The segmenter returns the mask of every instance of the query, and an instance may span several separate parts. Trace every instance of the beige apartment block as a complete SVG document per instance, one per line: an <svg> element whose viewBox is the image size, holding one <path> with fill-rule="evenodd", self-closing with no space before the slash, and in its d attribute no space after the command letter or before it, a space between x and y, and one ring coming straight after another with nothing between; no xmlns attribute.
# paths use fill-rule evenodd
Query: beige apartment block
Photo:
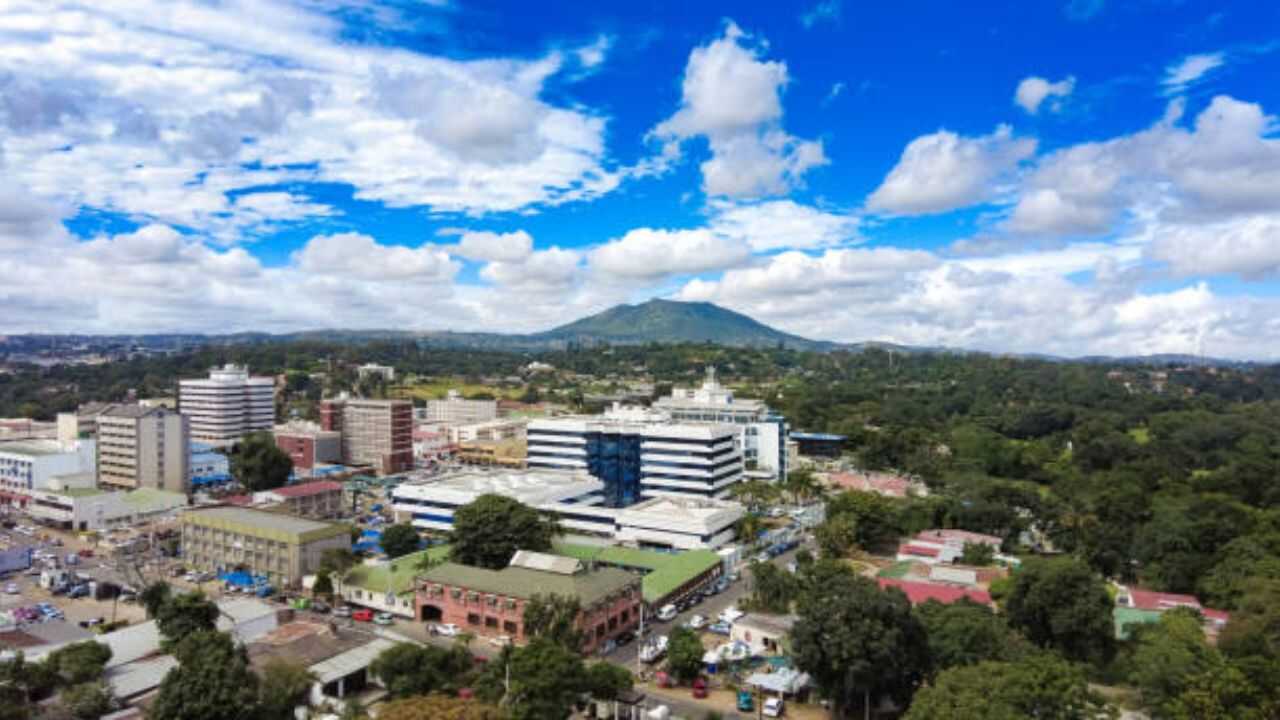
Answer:
<svg viewBox="0 0 1280 720"><path fill-rule="evenodd" d="M183 555L188 565L201 570L220 572L240 569L265 576L277 587L291 587L299 585L303 577L315 573L319 568L324 552L331 549L349 549L351 545L350 531L345 525L315 521L267 511L232 507L216 507L184 513L181 517Z"/></svg>
<svg viewBox="0 0 1280 720"><path fill-rule="evenodd" d="M97 416L97 478L99 484L127 489L148 488L180 493L187 492L190 460L190 432L188 418L176 412L162 408L149 408L138 405L118 405Z"/></svg>

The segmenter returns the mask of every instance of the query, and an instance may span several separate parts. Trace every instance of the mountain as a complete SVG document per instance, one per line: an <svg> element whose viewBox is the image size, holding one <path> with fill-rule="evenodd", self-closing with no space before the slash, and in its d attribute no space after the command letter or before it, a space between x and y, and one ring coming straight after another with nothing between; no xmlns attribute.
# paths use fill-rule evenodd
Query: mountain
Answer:
<svg viewBox="0 0 1280 720"><path fill-rule="evenodd" d="M729 346L754 347L783 346L800 349L831 349L835 344L811 340L779 331L742 314L705 302L683 302L655 299L636 305L619 305L604 311L529 337L529 339L580 343L584 344L607 343L621 344L706 342Z"/></svg>

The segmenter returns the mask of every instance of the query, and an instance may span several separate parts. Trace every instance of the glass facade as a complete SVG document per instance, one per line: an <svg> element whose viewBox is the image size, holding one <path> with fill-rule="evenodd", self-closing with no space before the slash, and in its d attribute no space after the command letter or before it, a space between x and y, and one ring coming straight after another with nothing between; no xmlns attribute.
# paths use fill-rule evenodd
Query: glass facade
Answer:
<svg viewBox="0 0 1280 720"><path fill-rule="evenodd" d="M640 501L641 457L641 439L639 435L590 432L583 435L586 441L586 459L589 473L604 482L604 504L609 507L625 507Z"/></svg>

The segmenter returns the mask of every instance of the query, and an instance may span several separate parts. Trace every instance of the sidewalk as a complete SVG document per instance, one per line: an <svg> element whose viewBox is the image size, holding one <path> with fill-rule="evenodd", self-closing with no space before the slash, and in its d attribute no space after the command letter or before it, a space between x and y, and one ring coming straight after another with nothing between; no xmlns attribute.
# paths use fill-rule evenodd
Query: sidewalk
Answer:
<svg viewBox="0 0 1280 720"><path fill-rule="evenodd" d="M757 699L755 711L749 712L738 712L736 704L736 693L725 690L711 690L706 699L694 699L689 687L658 688L653 682L637 684L636 689L652 699L651 706L656 702L670 705L673 713L688 720L701 720L704 714L710 711L718 712L727 720L746 720L758 717L761 702ZM829 715L826 709L814 705L794 704L789 701L786 705L785 717L794 720L829 720Z"/></svg>

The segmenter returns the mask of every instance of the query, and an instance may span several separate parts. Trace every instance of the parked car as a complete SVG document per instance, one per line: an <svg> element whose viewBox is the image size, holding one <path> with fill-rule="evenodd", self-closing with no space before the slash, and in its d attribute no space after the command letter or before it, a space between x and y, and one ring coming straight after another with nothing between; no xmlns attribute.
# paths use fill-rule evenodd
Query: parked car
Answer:
<svg viewBox="0 0 1280 720"><path fill-rule="evenodd" d="M489 643L497 647L504 647L512 644L512 638L508 635L498 635L488 639Z"/></svg>
<svg viewBox="0 0 1280 720"><path fill-rule="evenodd" d="M707 619L699 614L694 614L686 623L686 627L694 630L698 630L704 627L707 623Z"/></svg>
<svg viewBox="0 0 1280 720"><path fill-rule="evenodd" d="M692 696L696 699L705 699L708 695L708 688L705 678L699 677L694 680L692 687Z"/></svg>
<svg viewBox="0 0 1280 720"><path fill-rule="evenodd" d="M82 628L91 628L103 624L106 619L100 616L94 618L80 621L79 624Z"/></svg>
<svg viewBox="0 0 1280 720"><path fill-rule="evenodd" d="M768 698L764 703L762 710L764 716L774 718L783 717L785 710L785 702L780 698Z"/></svg>
<svg viewBox="0 0 1280 720"><path fill-rule="evenodd" d="M723 621L719 621L708 626L707 630L711 633L726 636L730 635L732 626L731 624Z"/></svg>
<svg viewBox="0 0 1280 720"><path fill-rule="evenodd" d="M736 704L737 710L741 712L749 712L754 710L754 698L752 694L749 690L739 690Z"/></svg>
<svg viewBox="0 0 1280 720"><path fill-rule="evenodd" d="M384 612L380 612L374 616L373 621L376 624L385 626L392 625L394 621L393 617L390 613Z"/></svg>
<svg viewBox="0 0 1280 720"><path fill-rule="evenodd" d="M351 612L350 617L354 620L360 622L372 622L374 615L372 611L368 609L362 609Z"/></svg>
<svg viewBox="0 0 1280 720"><path fill-rule="evenodd" d="M720 621L731 624L736 622L747 614L733 606L729 606L720 612L717 619Z"/></svg>
<svg viewBox="0 0 1280 720"><path fill-rule="evenodd" d="M350 607L344 605L333 608L333 615L336 617L351 617L352 613Z"/></svg>
<svg viewBox="0 0 1280 720"><path fill-rule="evenodd" d="M431 627L431 631L433 634L447 637L455 637L461 634L460 628L455 624L441 624L437 623Z"/></svg>
<svg viewBox="0 0 1280 720"><path fill-rule="evenodd" d="M5 594L17 594L20 592L17 583L7 583L4 588Z"/></svg>
<svg viewBox="0 0 1280 720"><path fill-rule="evenodd" d="M631 631L627 631L618 635L615 639L616 645L620 647L628 644L636 639L636 634Z"/></svg>
<svg viewBox="0 0 1280 720"><path fill-rule="evenodd" d="M679 612L675 604L668 604L659 609L657 616L658 620L665 622L672 620L677 616Z"/></svg>
<svg viewBox="0 0 1280 720"><path fill-rule="evenodd" d="M73 599L89 596L89 588L87 584L81 584L70 589L67 594L68 598Z"/></svg>
<svg viewBox="0 0 1280 720"><path fill-rule="evenodd" d="M766 563L770 561L772 557L768 552L762 551L754 557L755 562Z"/></svg>
<svg viewBox="0 0 1280 720"><path fill-rule="evenodd" d="M311 606L310 611L321 614L326 614L331 611L331 607L322 601L314 601Z"/></svg>

